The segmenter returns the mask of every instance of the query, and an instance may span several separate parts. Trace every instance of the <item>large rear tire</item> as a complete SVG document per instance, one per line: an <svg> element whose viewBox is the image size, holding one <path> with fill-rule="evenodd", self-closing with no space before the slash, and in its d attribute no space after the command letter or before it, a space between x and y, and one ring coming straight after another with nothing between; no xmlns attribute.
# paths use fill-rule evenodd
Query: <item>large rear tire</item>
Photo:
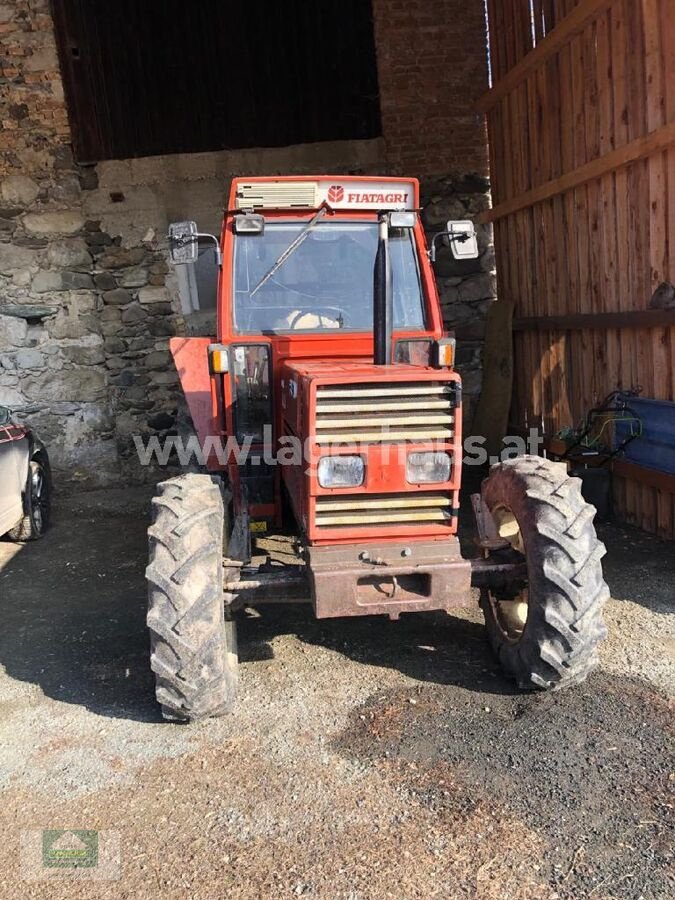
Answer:
<svg viewBox="0 0 675 900"><path fill-rule="evenodd" d="M595 508L583 500L580 480L568 476L565 465L532 456L526 456L495 465L483 486L483 497L500 531L526 559L528 574L527 588L517 599L483 590L481 598L489 639L504 669L522 688L556 690L583 681L598 662L597 647L606 635L601 609L610 594L602 573L601 560L605 553L604 545L598 540L593 523Z"/></svg>
<svg viewBox="0 0 675 900"><path fill-rule="evenodd" d="M235 621L225 619L223 587L223 554L225 515L222 491L217 478L201 474L186 474L159 484L152 503L153 521L149 529L149 564L146 571L149 589L147 622L151 641L151 666L156 678L156 695L164 717L169 720L190 721L221 715L231 710L237 691L237 654Z"/></svg>

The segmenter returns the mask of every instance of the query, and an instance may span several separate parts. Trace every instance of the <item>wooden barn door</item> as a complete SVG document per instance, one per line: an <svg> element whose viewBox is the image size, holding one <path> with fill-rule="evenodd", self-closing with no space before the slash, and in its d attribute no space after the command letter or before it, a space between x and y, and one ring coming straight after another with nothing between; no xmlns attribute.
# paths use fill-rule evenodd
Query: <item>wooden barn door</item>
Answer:
<svg viewBox="0 0 675 900"><path fill-rule="evenodd" d="M370 139L382 134L371 0L323 0L319 3L291 0L280 3L236 3L223 0L99 0L52 0L52 9L77 162L258 147L275 147L323 141Z"/></svg>
<svg viewBox="0 0 675 900"><path fill-rule="evenodd" d="M500 295L488 333L486 387L483 418L486 423L490 398L511 390L510 427L542 426L548 436L574 423L614 389L642 387L642 397L675 401L675 308L668 308L668 286L655 294L660 285L675 284L675 18L672 0L488 0L493 87L481 102L488 116L494 207L484 220L494 222ZM617 508L624 518L664 537L675 538L675 476L625 462L617 464L614 479ZM513 358L510 342L498 341L506 323L513 328Z"/></svg>

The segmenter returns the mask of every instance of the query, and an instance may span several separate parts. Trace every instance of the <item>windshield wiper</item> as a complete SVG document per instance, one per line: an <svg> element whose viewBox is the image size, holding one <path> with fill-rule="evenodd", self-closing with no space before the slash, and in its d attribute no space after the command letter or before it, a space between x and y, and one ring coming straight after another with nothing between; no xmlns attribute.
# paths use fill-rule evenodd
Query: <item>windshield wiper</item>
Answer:
<svg viewBox="0 0 675 900"><path fill-rule="evenodd" d="M304 241L307 237L313 228L323 217L327 211L327 206L323 205L308 223L307 225L279 257L271 268L250 292L249 296L253 297L264 284L269 280Z"/></svg>

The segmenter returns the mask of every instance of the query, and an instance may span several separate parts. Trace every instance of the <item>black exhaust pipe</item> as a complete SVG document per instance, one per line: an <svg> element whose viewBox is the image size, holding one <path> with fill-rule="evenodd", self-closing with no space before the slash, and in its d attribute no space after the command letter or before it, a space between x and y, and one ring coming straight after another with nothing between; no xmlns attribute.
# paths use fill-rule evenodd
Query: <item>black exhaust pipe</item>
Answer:
<svg viewBox="0 0 675 900"><path fill-rule="evenodd" d="M374 360L375 365L390 365L392 360L393 299L391 269L389 253L388 220L387 214L380 214L379 227L378 245L374 269L374 300L373 304Z"/></svg>

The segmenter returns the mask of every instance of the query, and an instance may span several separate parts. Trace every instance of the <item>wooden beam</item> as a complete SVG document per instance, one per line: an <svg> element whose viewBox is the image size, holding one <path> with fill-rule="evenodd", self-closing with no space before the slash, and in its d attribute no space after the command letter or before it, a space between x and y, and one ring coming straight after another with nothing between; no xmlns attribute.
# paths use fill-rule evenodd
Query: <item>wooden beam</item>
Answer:
<svg viewBox="0 0 675 900"><path fill-rule="evenodd" d="M675 120L654 131L569 172L520 195L508 200L485 212L478 218L481 223L493 222L523 209L529 208L537 204L601 177L607 173L621 169L634 162L666 149L675 143Z"/></svg>
<svg viewBox="0 0 675 900"><path fill-rule="evenodd" d="M613 0L582 0L546 37L487 92L479 100L477 106L480 112L487 112L502 98L512 91L531 71L539 66L568 43L571 37L583 30L587 23L598 16Z"/></svg>
<svg viewBox="0 0 675 900"><path fill-rule="evenodd" d="M514 331L547 331L551 330L560 331L598 329L602 330L609 329L675 327L675 309L664 309L662 310L639 310L619 312L580 314L515 318L512 326Z"/></svg>

